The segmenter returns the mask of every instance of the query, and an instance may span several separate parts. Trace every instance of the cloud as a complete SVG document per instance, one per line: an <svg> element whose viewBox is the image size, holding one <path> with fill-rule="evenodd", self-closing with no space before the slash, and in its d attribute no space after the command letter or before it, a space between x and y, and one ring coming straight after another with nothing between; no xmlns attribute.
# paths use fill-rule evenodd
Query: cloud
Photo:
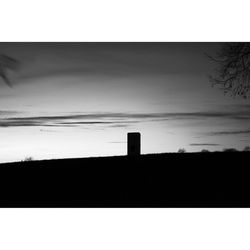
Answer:
<svg viewBox="0 0 250 250"><path fill-rule="evenodd" d="M126 128L130 126L129 124L112 124L114 125L110 125L109 127L118 128Z"/></svg>
<svg viewBox="0 0 250 250"><path fill-rule="evenodd" d="M37 126L41 126L40 124L32 121L28 122L24 122L20 121L17 122L13 121L0 121L0 127L24 127Z"/></svg>
<svg viewBox="0 0 250 250"><path fill-rule="evenodd" d="M209 132L209 135L215 136L222 135L245 135L249 134L250 136L250 129L245 129L247 130L233 130L223 131Z"/></svg>
<svg viewBox="0 0 250 250"><path fill-rule="evenodd" d="M91 114L70 115L48 116L42 116L20 117L16 117L0 118L0 127L25 127L29 126L34 127L32 126L51 127L77 127L87 125L103 125L111 127L126 127L130 125L128 124L139 122L135 120L131 121L126 121L124 114L114 113L95 113Z"/></svg>
<svg viewBox="0 0 250 250"><path fill-rule="evenodd" d="M250 104L239 104L241 105L237 105L236 107L240 107L244 109L248 109L249 111L250 107Z"/></svg>
<svg viewBox="0 0 250 250"><path fill-rule="evenodd" d="M56 130L44 129L40 129L40 132L46 132L47 134L47 132L51 133L58 132Z"/></svg>
<svg viewBox="0 0 250 250"><path fill-rule="evenodd" d="M124 141L111 141L108 143L117 144L124 144L128 142Z"/></svg>
<svg viewBox="0 0 250 250"><path fill-rule="evenodd" d="M212 112L194 112L158 113L132 113L128 112L114 113L110 112L94 113L80 113L66 114L54 116L31 116L0 117L0 127L33 126L42 126L65 127L72 127L88 125L103 125L111 127L126 127L132 124L143 122L175 121L178 120L199 120L210 119L212 125L213 119L217 120L222 119L222 120L229 119L233 120L250 119L250 112L237 112L233 113L227 112ZM214 132L220 134L233 134L247 133L244 131L224 131L226 132ZM10 114L7 110L5 114Z"/></svg>
<svg viewBox="0 0 250 250"><path fill-rule="evenodd" d="M214 143L192 143L188 145L192 146L220 146L220 144Z"/></svg>
<svg viewBox="0 0 250 250"><path fill-rule="evenodd" d="M0 110L0 120L2 116L6 117L4 116L10 116L20 114L24 112L9 110Z"/></svg>

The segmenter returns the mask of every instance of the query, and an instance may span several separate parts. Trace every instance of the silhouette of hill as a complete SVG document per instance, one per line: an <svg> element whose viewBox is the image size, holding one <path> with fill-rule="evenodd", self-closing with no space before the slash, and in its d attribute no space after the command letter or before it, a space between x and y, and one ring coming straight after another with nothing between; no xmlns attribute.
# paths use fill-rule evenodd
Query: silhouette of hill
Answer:
<svg viewBox="0 0 250 250"><path fill-rule="evenodd" d="M0 164L0 207L7 207L250 207L250 186L248 170L249 152L220 152L215 153L177 153L155 154L127 157L127 156L70 159L31 161Z"/></svg>

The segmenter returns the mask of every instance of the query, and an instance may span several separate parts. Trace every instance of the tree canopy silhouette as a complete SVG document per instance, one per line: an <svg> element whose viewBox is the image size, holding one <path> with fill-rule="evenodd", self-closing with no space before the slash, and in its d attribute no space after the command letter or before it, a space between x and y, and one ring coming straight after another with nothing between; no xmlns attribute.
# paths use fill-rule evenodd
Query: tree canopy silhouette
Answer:
<svg viewBox="0 0 250 250"><path fill-rule="evenodd" d="M240 96L247 99L250 95L250 43L244 42L234 42L232 43L224 43L220 49L217 53L215 57L209 56L209 58L217 64L217 68L216 73L212 76L210 76L210 81L212 82L213 86L216 85L220 86L224 91L225 93L229 93L233 96Z"/></svg>
<svg viewBox="0 0 250 250"><path fill-rule="evenodd" d="M2 54L1 56L0 54L0 78L2 78L6 84L10 87L12 87L12 85L10 80L8 76L8 70L16 70L18 68L19 64L19 62L15 59L13 58Z"/></svg>

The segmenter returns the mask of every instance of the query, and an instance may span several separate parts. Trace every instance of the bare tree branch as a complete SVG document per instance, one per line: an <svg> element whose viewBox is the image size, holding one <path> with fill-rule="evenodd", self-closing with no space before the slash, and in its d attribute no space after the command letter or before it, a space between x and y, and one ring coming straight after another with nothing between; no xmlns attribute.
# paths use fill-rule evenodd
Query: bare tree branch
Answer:
<svg viewBox="0 0 250 250"><path fill-rule="evenodd" d="M17 70L19 66L19 62L15 59L5 55L0 55L0 78L2 78L6 84L10 87L12 87L11 81L10 80L8 76L8 70Z"/></svg>
<svg viewBox="0 0 250 250"><path fill-rule="evenodd" d="M217 67L216 73L209 77L210 81L214 87L214 85L220 86L224 91L225 93L229 93L233 96L240 96L247 99L250 95L250 43L224 43L219 51L214 58L208 54L208 58L212 61L216 63Z"/></svg>

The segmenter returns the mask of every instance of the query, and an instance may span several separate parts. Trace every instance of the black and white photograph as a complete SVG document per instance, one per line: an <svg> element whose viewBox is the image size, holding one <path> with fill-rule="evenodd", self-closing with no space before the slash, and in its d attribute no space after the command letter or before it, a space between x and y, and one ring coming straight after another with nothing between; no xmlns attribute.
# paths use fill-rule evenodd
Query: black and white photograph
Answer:
<svg viewBox="0 0 250 250"><path fill-rule="evenodd" d="M2 191L8 184L13 183L6 193L2 193L0 206L101 207L238 207L250 205L248 176L243 161L248 159L250 152L250 132L249 128L250 110L249 96L250 92L250 43L240 42L207 43L203 42L158 42L150 43L144 42L88 43L84 42L24 43L1 43L1 91L0 95L1 115L0 131L1 135L0 149L1 161L0 169L5 177L1 183ZM234 164L238 165L239 172L230 169ZM231 184L231 180L237 176L237 186ZM219 162L225 163L218 167Z"/></svg>
<svg viewBox="0 0 250 250"><path fill-rule="evenodd" d="M248 31L249 4L243 0L237 2L220 0L202 1L193 0L161 1L129 0L125 1L77 0L67 1L63 0L23 1L12 0L1 3L0 54L0 249L51 250L57 249L92 250L102 249L157 250L207 249L220 250L249 249L250 199L249 163L250 151L250 35Z"/></svg>

